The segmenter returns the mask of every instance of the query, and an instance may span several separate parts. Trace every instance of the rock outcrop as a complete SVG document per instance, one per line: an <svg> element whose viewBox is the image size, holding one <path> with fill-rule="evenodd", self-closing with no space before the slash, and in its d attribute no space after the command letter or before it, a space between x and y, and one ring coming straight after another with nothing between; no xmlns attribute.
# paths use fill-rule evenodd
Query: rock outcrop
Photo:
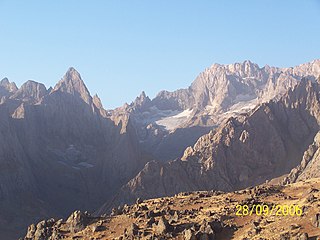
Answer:
<svg viewBox="0 0 320 240"><path fill-rule="evenodd" d="M122 210L116 215L107 215L96 217L90 217L90 221L79 221L82 230L73 233L69 219L74 219L74 213L67 221L61 220L53 222L49 220L54 227L48 227L49 233L54 229L56 233L60 234L60 239L99 239L103 240L116 239L139 239L143 240L156 239L184 239L188 240L205 239L209 240L222 239L296 239L300 240L315 239L320 235L320 216L319 212L320 186L320 179L311 179L307 181L284 186L265 184L235 192L226 193L215 191L208 191L186 192L169 197L139 201L135 204L117 207ZM32 236L35 231L35 226L31 225L24 240L29 240L27 236ZM314 191L314 202L308 201L310 191ZM49 234L46 239L55 239Z"/></svg>

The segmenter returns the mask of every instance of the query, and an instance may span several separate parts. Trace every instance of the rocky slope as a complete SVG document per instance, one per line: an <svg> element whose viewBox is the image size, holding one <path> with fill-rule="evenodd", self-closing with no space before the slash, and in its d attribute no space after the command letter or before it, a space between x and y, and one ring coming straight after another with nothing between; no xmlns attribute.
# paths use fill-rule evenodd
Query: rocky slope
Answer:
<svg viewBox="0 0 320 240"><path fill-rule="evenodd" d="M152 100L143 92L133 103L111 111L111 114L116 117L120 115L129 115L137 130L140 143L143 149L153 155L156 159L163 160L171 160L181 156L186 147L194 144L199 137L220 125L223 121L227 119L249 111L261 103L266 102L272 99L278 99L301 80L302 76L314 81L320 74L320 60L316 60L312 62L289 68L281 68L266 66L260 67L256 64L249 61L238 63L225 65L215 64L203 71L198 76L188 88L184 89L180 89L174 92L162 91ZM172 149L168 148L172 145Z"/></svg>
<svg viewBox="0 0 320 240"><path fill-rule="evenodd" d="M93 210L102 204L104 200L109 198L141 169L147 160L141 153L136 135L129 122L120 122L116 123L109 119L97 95L93 99L76 69L70 68L66 74L53 89L47 90L44 85L33 81L28 81L18 89L6 79L1 82L0 103L0 113L1 117L0 132L0 239L12 239L20 233L22 229L30 223L49 216L62 217L67 215L75 209L84 209Z"/></svg>
<svg viewBox="0 0 320 240"><path fill-rule="evenodd" d="M99 213L107 212L111 207L124 203L131 203L138 197L145 199L155 197L170 196L183 191L208 190L216 190L231 191L259 184L288 173L299 164L305 151L312 142L319 129L320 117L319 83L303 79L293 90L290 89L280 100L262 104L247 114L240 115L236 118L231 118L215 131L201 137L194 146L186 149L183 158L164 163L154 161L147 163L142 171L126 185L122 187L120 191L111 202L107 202L101 209Z"/></svg>
<svg viewBox="0 0 320 240"><path fill-rule="evenodd" d="M301 162L298 166L291 170L291 171L288 176L285 177L282 182L285 184L292 183L312 178L320 177L320 133L318 132L314 139L313 143L309 145L308 149L306 150L304 154Z"/></svg>
<svg viewBox="0 0 320 240"><path fill-rule="evenodd" d="M276 185L263 185L239 191L228 193L216 191L186 192L170 197L146 200L137 199L136 204L130 206L126 205L114 209L111 215L95 217L87 213L76 211L67 219L41 221L36 225L30 225L24 240L56 239L168 239L190 240L195 239L225 240L236 239L266 239L270 240L289 239L299 240L316 239L320 236L320 218L319 214L320 208L320 179L312 179L283 187ZM249 210L247 213L238 206L248 206Z"/></svg>

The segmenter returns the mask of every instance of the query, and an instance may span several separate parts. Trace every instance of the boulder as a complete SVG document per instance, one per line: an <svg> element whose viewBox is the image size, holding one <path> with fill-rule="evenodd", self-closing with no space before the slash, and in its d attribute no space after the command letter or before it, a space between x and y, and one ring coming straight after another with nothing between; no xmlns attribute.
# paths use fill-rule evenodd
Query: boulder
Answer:
<svg viewBox="0 0 320 240"><path fill-rule="evenodd" d="M163 216L161 216L158 223L155 227L155 229L154 229L156 233L161 234L159 235L164 234L170 232L174 229L173 228Z"/></svg>
<svg viewBox="0 0 320 240"><path fill-rule="evenodd" d="M75 233L80 231L84 229L89 223L91 218L89 214L82 213L81 211L74 211L69 217L66 222L69 226L69 228L70 232Z"/></svg>

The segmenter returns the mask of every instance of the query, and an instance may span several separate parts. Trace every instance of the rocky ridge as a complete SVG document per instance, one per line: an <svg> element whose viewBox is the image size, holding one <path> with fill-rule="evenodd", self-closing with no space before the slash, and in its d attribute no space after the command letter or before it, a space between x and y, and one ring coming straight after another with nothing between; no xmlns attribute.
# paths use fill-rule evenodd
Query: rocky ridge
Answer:
<svg viewBox="0 0 320 240"><path fill-rule="evenodd" d="M217 190L230 191L256 185L288 173L293 168L299 165L304 153L312 142L318 131L320 121L319 84L303 79L292 91L291 89L279 100L262 104L247 114L241 115L236 118L231 118L215 131L200 137L194 146L186 149L182 158L164 163L154 161L147 163L142 171L122 188L112 201L108 202L100 209L99 213L107 212L112 206L124 203L131 203L138 197L145 199L156 197L171 196L179 192L185 191L208 190L212 189Z"/></svg>
<svg viewBox="0 0 320 240"><path fill-rule="evenodd" d="M319 213L320 183L319 179L310 179L310 180L285 186L265 184L256 187L228 193L217 191L201 191L180 193L172 197L145 200L137 199L135 204L120 206L114 209L111 214L97 217L89 214L76 211L67 219L41 221L36 225L30 225L24 240L54 239L143 239L179 239L183 240L202 239L218 240L243 239L266 239L270 240L289 239L299 240L316 239L320 238L320 220ZM244 216L237 215L238 205L247 206L250 210L256 208L251 214L240 211ZM294 211L289 214L287 210L272 211L273 206L293 206ZM264 211L259 211L259 206L266 206Z"/></svg>
<svg viewBox="0 0 320 240"><path fill-rule="evenodd" d="M180 157L186 147L194 144L199 137L220 125L224 121L231 117L235 117L251 110L259 104L266 102L272 99L277 100L289 90L287 89L293 88L304 76L314 82L320 75L320 59L294 67L286 68L271 67L267 65L263 67L259 67L258 65L247 60L242 63L229 64L227 65L215 64L201 72L188 88L184 89L180 89L174 92L162 91L152 100L143 92L135 101L120 108L111 111L111 115L115 117L124 116L130 117L137 131L141 147L147 152L153 155L156 159L165 161ZM171 150L169 146L174 146Z"/></svg>

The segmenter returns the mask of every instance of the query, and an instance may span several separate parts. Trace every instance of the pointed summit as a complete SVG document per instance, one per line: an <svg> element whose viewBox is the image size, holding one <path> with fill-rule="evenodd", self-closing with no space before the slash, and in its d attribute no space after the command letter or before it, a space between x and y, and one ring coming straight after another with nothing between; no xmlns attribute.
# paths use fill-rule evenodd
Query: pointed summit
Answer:
<svg viewBox="0 0 320 240"><path fill-rule="evenodd" d="M23 84L15 93L12 97L13 98L21 99L23 101L38 101L44 96L47 94L47 90L44 84L40 83L30 80L29 80Z"/></svg>
<svg viewBox="0 0 320 240"><path fill-rule="evenodd" d="M259 69L259 68L258 64L254 63L249 60L245 60L242 65L245 65L243 66L251 71L254 70Z"/></svg>
<svg viewBox="0 0 320 240"><path fill-rule="evenodd" d="M141 97L146 98L146 96L145 91L142 91L141 95L140 93L140 99Z"/></svg>
<svg viewBox="0 0 320 240"><path fill-rule="evenodd" d="M83 99L86 103L90 104L92 100L90 94L79 73L75 68L71 67L70 67L62 79L58 82L54 88L54 91L59 91L69 93L75 96L78 96Z"/></svg>
<svg viewBox="0 0 320 240"><path fill-rule="evenodd" d="M71 67L67 70L67 71L65 75L66 78L69 79L70 79L74 81L82 81L80 74L75 68Z"/></svg>
<svg viewBox="0 0 320 240"><path fill-rule="evenodd" d="M9 78L4 77L6 78L3 78L0 82L0 86L4 88L8 91L10 92L14 92L18 90L18 89L15 83L14 82L10 82L8 79Z"/></svg>
<svg viewBox="0 0 320 240"><path fill-rule="evenodd" d="M4 77L6 78L3 78L0 82L0 86L5 86L11 83L9 82L8 78Z"/></svg>
<svg viewBox="0 0 320 240"><path fill-rule="evenodd" d="M146 95L144 91L141 91L143 92L139 95L141 96L136 97L135 101L131 104L134 107L147 107L151 102L150 98Z"/></svg>

